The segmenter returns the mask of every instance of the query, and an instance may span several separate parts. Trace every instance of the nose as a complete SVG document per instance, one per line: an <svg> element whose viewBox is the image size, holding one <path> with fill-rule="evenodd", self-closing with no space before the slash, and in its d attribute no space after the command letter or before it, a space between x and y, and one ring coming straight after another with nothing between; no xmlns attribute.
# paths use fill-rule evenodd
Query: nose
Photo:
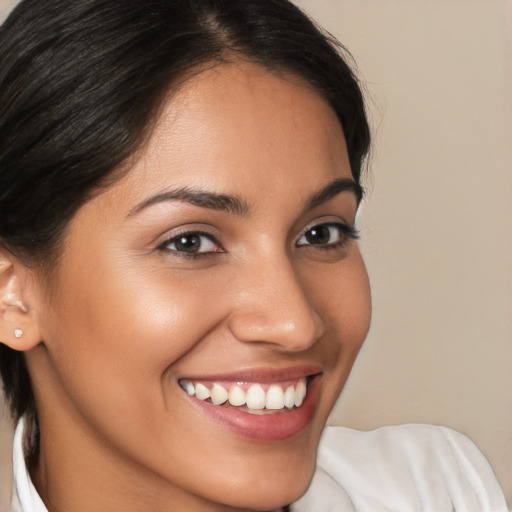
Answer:
<svg viewBox="0 0 512 512"><path fill-rule="evenodd" d="M323 319L315 309L304 285L288 259L284 257L279 262L274 258L266 262L262 260L244 272L244 278L239 281L239 291L236 295L236 303L228 320L230 330L237 339L243 342L254 342L274 344L288 351L302 351L310 347L323 335L325 328Z"/></svg>

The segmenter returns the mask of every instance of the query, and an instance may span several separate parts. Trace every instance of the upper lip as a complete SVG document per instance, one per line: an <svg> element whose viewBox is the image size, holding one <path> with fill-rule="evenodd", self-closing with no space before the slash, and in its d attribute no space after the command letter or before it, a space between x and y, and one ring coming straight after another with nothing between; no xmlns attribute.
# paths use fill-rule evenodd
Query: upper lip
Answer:
<svg viewBox="0 0 512 512"><path fill-rule="evenodd" d="M225 373L213 374L189 375L183 375L178 380L186 379L189 380L245 382L266 383L275 383L309 377L318 374L322 372L322 367L318 364L312 362L307 364L297 365L278 368L260 367L256 367L243 369Z"/></svg>

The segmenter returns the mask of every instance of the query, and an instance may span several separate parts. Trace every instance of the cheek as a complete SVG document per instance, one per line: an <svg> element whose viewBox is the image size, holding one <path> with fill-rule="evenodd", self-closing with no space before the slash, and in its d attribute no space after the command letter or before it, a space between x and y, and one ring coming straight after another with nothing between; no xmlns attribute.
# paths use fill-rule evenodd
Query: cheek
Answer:
<svg viewBox="0 0 512 512"><path fill-rule="evenodd" d="M333 301L333 305L339 313L340 320L343 324L343 330L347 332L347 338L353 341L354 348L358 351L367 336L371 320L371 293L368 277L364 263L358 250L356 255L347 267L346 272L346 277L343 281L340 288L333 290L333 295L340 295L340 302Z"/></svg>
<svg viewBox="0 0 512 512"><path fill-rule="evenodd" d="M219 321L222 306L218 301L210 301L211 292L196 280L181 278L164 271L156 272L132 265L129 272L121 268L107 271L97 264L96 269L73 274L60 288L62 292L53 307L54 315L48 315L44 330L49 353L61 381L77 407L87 407L89 415L112 406L129 412L137 402L149 408L162 406L161 380L165 370L190 351Z"/></svg>
<svg viewBox="0 0 512 512"><path fill-rule="evenodd" d="M371 295L368 277L364 263L358 248L354 245L348 258L333 265L323 265L317 273L306 273L305 279L310 297L315 308L324 320L327 332L337 339L340 345L346 350L350 351L354 350L358 351L368 333L371 317Z"/></svg>
<svg viewBox="0 0 512 512"><path fill-rule="evenodd" d="M315 308L324 321L325 329L325 335L317 344L316 350L323 353L324 360L328 361L325 374L330 379L327 393L335 401L350 372L351 368L368 333L371 319L371 295L368 277L364 263L358 249L355 245L350 255L344 260L332 266L324 265L319 273L310 275L307 281L308 291Z"/></svg>

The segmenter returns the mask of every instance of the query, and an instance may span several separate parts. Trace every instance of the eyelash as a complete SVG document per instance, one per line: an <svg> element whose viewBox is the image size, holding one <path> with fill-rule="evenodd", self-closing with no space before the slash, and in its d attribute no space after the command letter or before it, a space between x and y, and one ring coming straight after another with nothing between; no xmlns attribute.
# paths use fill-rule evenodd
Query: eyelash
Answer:
<svg viewBox="0 0 512 512"><path fill-rule="evenodd" d="M345 246L350 241L360 239L359 231L353 226L339 222L325 222L316 224L315 224L307 228L303 234L295 244L299 247L304 246L315 247L324 250L336 249ZM340 238L337 242L321 244L300 244L299 242L316 228L328 228L326 229L334 228L338 229Z"/></svg>
<svg viewBox="0 0 512 512"><path fill-rule="evenodd" d="M175 235L158 246L158 250L173 253L179 257L187 259L195 259L208 257L214 254L224 253L225 251L215 238L210 233L198 230L186 231ZM327 222L315 224L306 229L294 246L299 247L314 247L321 250L330 250L340 248L344 246L350 241L360 239L359 232L355 227L339 222ZM178 243L182 239L190 238L192 237L205 238L210 242L216 245L219 250L200 252L188 252L183 250L169 249L170 245ZM340 239L333 243L318 244L310 243L298 243L316 228L338 228Z"/></svg>
<svg viewBox="0 0 512 512"><path fill-rule="evenodd" d="M195 259L207 257L213 254L226 252L224 250L214 237L209 233L198 230L194 230L190 231L185 231L176 235L165 241L157 247L159 250L167 252L174 253L182 258L189 259ZM190 252L173 249L169 249L169 246L177 243L181 239L190 238L193 237L205 238L210 242L216 245L221 250L202 252Z"/></svg>

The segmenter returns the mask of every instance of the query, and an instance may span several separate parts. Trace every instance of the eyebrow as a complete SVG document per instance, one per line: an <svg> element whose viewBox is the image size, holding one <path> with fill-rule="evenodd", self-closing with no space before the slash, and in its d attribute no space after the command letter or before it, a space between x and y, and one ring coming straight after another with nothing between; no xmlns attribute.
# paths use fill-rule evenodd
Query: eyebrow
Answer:
<svg viewBox="0 0 512 512"><path fill-rule="evenodd" d="M305 210L309 210L331 199L341 193L347 191L354 194L358 206L364 195L364 190L360 184L348 178L340 178L333 181L311 197L307 203Z"/></svg>
<svg viewBox="0 0 512 512"><path fill-rule="evenodd" d="M187 202L198 207L230 213L240 216L245 216L249 214L250 209L248 204L242 199L236 196L196 190L188 187L180 187L180 188L163 192L150 197L143 201L130 211L127 217L131 217L156 204L169 201L180 201ZM322 189L311 196L307 202L304 211L309 210L331 199L341 193L347 191L353 193L356 199L358 205L363 198L363 189L359 184L352 180L347 178L339 178L330 183Z"/></svg>
<svg viewBox="0 0 512 512"><path fill-rule="evenodd" d="M239 216L243 216L247 215L249 211L249 207L247 203L241 199L235 196L195 190L187 187L182 187L177 189L163 192L159 194L152 196L141 203L131 210L128 217L136 215L146 208L159 203L169 201L184 201L199 207L204 208L232 213Z"/></svg>

